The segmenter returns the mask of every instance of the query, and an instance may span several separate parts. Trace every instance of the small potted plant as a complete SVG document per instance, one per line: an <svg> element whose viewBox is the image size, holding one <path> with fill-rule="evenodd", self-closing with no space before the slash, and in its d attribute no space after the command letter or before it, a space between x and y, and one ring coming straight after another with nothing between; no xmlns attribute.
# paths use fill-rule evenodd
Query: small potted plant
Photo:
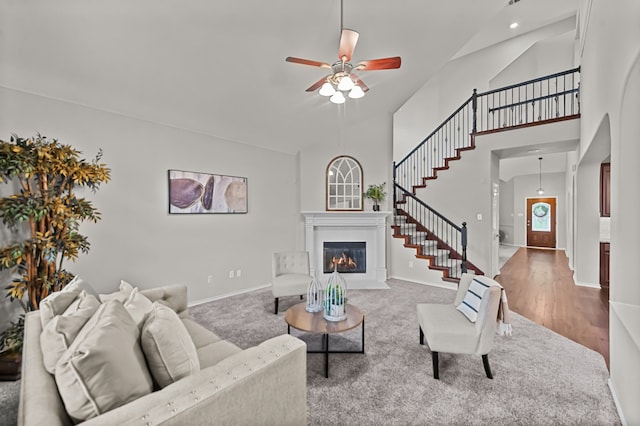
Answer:
<svg viewBox="0 0 640 426"><path fill-rule="evenodd" d="M380 209L379 203L383 201L386 195L384 188L386 181L381 184L375 185L370 185L365 193L365 197L370 199L374 202L373 209L375 211L379 211Z"/></svg>

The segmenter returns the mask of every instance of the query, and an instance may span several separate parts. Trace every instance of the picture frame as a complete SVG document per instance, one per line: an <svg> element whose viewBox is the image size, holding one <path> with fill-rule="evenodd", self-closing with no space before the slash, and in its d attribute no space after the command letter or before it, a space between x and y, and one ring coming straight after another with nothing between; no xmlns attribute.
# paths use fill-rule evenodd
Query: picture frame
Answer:
<svg viewBox="0 0 640 426"><path fill-rule="evenodd" d="M168 169L168 201L169 214L248 214L248 196L247 178L234 176Z"/></svg>

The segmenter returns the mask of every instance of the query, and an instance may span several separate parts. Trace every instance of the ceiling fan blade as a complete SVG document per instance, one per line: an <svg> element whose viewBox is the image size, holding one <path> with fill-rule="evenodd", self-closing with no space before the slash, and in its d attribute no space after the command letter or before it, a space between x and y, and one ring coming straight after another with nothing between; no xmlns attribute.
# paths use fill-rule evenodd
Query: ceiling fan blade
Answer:
<svg viewBox="0 0 640 426"><path fill-rule="evenodd" d="M316 82L308 88L305 90L308 92L312 92L316 90L322 86L326 81L327 83L327 78L331 76L332 75L327 75Z"/></svg>
<svg viewBox="0 0 640 426"><path fill-rule="evenodd" d="M285 60L288 62L318 67L325 68L331 68L331 65L328 64L323 62L316 61L305 59L293 57L287 57Z"/></svg>
<svg viewBox="0 0 640 426"><path fill-rule="evenodd" d="M359 37L359 33L353 30L347 29L343 29L342 32L340 42L338 58L346 62L350 62L351 58Z"/></svg>
<svg viewBox="0 0 640 426"><path fill-rule="evenodd" d="M360 86L361 89L366 93L369 89L369 87L357 76L353 74L350 75L352 76L350 76L353 81L355 85Z"/></svg>
<svg viewBox="0 0 640 426"><path fill-rule="evenodd" d="M354 68L355 70L370 71L374 70L395 69L400 68L401 64L401 59L398 55L397 57L382 58L378 59L362 61Z"/></svg>

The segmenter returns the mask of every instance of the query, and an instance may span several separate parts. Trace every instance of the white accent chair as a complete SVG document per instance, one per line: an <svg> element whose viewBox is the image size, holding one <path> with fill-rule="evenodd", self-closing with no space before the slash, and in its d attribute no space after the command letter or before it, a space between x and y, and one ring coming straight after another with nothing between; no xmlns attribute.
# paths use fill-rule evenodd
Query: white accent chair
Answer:
<svg viewBox="0 0 640 426"><path fill-rule="evenodd" d="M488 359L488 352L492 349L494 336L496 332L498 311L501 297L501 286L492 284L483 294L478 311L478 316L475 323L471 322L465 315L456 309L463 299L475 275L464 273L461 278L454 302L450 304L417 304L417 311L420 333L420 344L423 345L425 337L432 354L433 372L435 379L439 379L438 358L438 352L478 355L482 356L485 372L489 379L493 379ZM486 277L482 277L487 281L494 281Z"/></svg>
<svg viewBox="0 0 640 426"><path fill-rule="evenodd" d="M305 251L292 251L290 252L279 252L273 253L272 260L272 290L275 306L274 314L278 313L279 297L300 295L301 300L306 291L313 278L310 274L309 252Z"/></svg>

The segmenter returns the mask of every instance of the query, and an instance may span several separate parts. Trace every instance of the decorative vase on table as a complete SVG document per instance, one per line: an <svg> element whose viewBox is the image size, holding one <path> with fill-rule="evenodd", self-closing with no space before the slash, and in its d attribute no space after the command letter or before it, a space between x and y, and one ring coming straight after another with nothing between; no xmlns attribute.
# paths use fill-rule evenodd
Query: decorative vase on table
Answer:
<svg viewBox="0 0 640 426"><path fill-rule="evenodd" d="M314 277L308 286L307 295L306 311L315 313L323 310L322 304L323 300L323 293L322 286L319 279L317 277L317 271Z"/></svg>
<svg viewBox="0 0 640 426"><path fill-rule="evenodd" d="M324 299L323 303L324 309L324 318L329 321L341 321L346 319L346 282L342 276L334 268L334 272L330 275L324 295Z"/></svg>

